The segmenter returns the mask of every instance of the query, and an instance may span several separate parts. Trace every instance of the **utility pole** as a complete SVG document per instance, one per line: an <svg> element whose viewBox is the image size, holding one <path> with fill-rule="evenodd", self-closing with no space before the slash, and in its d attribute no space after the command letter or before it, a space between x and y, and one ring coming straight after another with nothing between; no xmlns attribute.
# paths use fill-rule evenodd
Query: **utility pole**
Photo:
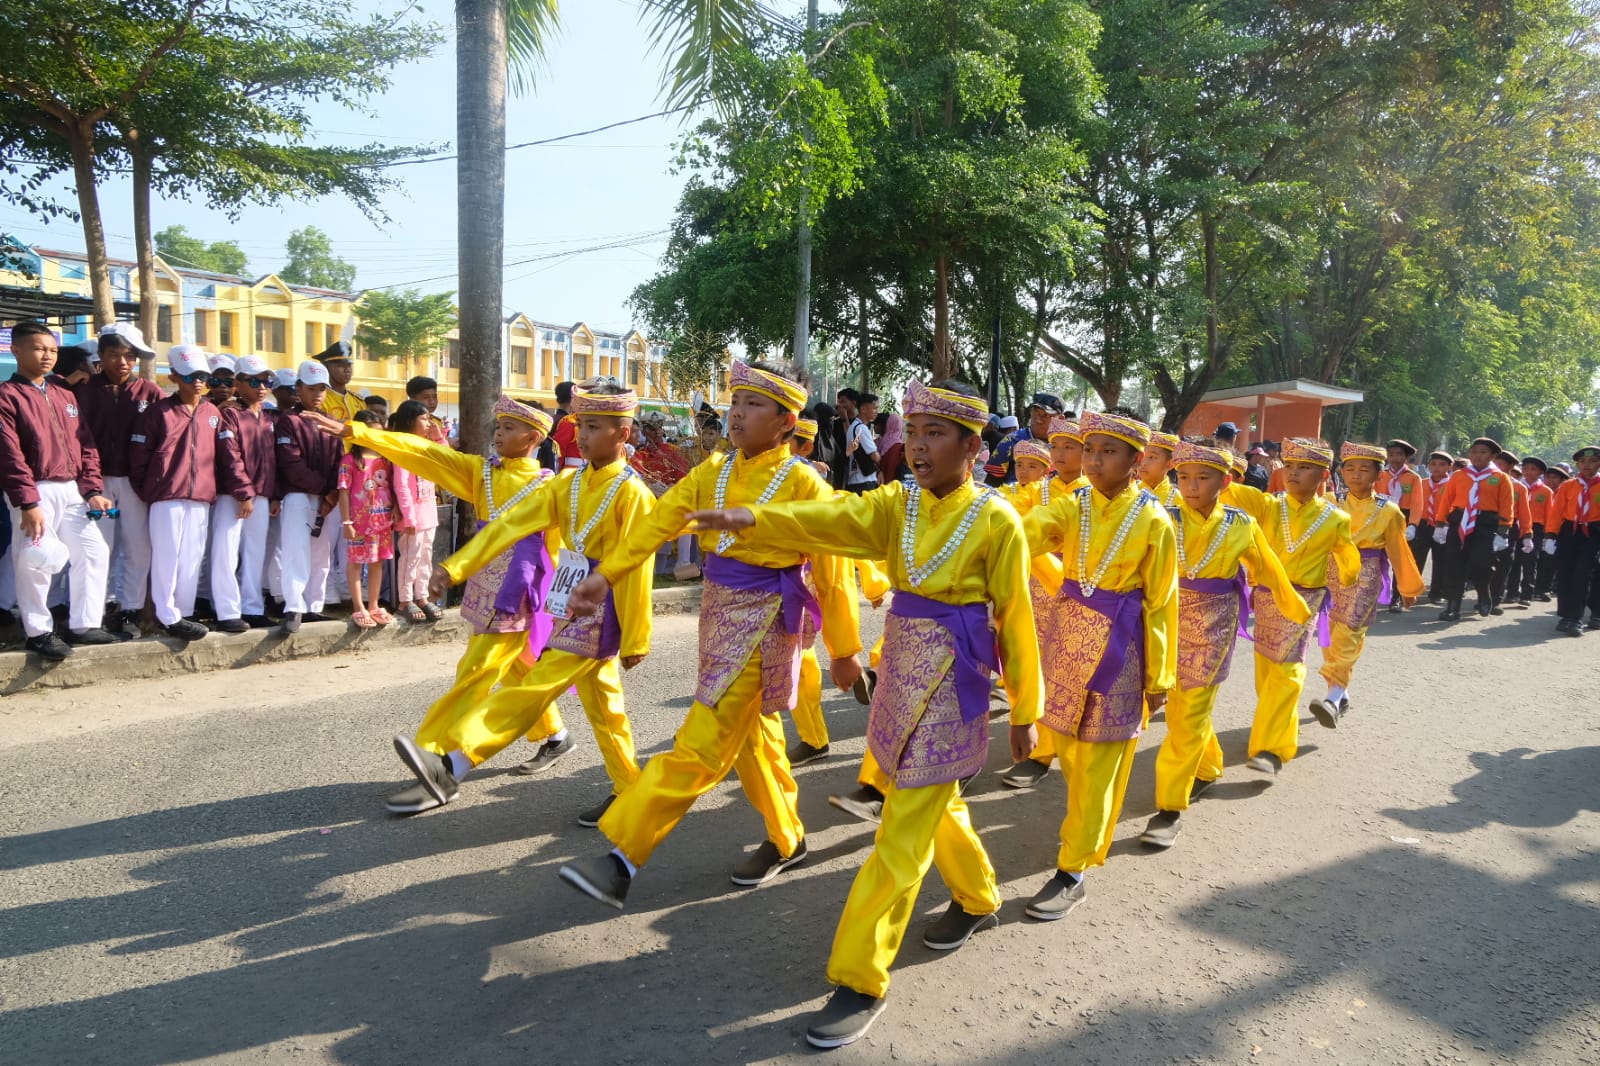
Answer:
<svg viewBox="0 0 1600 1066"><path fill-rule="evenodd" d="M793 361L800 370L804 371L808 365L810 296L812 269L812 245L810 219L810 197L809 184L810 166L808 161L803 170L801 202L799 215L796 310L793 343ZM819 15L819 0L808 0L806 34L802 45L808 63L818 27ZM809 130L804 130L805 140L809 147Z"/></svg>
<svg viewBox="0 0 1600 1066"><path fill-rule="evenodd" d="M1000 391L1002 333L1002 318L998 312L993 319L990 358L988 400L990 410L995 411L999 409Z"/></svg>

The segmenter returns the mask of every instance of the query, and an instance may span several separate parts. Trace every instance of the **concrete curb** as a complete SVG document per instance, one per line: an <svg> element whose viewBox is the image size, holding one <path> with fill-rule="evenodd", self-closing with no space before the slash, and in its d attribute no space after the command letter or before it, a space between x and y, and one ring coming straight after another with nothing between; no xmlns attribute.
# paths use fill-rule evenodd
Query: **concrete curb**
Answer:
<svg viewBox="0 0 1600 1066"><path fill-rule="evenodd" d="M214 632L188 645L163 635L112 645L77 648L72 656L60 663L46 663L24 650L0 653L0 696L30 691L75 688L113 681L138 680L246 667L250 665L336 655L353 650L414 646L449 641L464 643L471 631L453 610L439 623L415 626L401 622L374 630L359 630L343 620L305 624L298 633L287 637L273 630L255 630L239 635ZM653 608L656 615L697 613L701 602L700 585L667 588L653 594Z"/></svg>

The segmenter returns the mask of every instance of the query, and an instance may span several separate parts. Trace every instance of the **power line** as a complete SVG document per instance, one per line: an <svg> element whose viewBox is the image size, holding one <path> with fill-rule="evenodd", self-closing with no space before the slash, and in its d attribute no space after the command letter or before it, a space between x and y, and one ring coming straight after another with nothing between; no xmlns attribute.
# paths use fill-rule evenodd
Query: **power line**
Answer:
<svg viewBox="0 0 1600 1066"><path fill-rule="evenodd" d="M577 132L509 145L504 150L509 151L525 148L549 145L602 132L619 127L635 124L692 110L695 105L691 104L619 121ZM401 160L372 164L364 168L377 169L420 164L457 159L457 154L451 153L405 160Z"/></svg>

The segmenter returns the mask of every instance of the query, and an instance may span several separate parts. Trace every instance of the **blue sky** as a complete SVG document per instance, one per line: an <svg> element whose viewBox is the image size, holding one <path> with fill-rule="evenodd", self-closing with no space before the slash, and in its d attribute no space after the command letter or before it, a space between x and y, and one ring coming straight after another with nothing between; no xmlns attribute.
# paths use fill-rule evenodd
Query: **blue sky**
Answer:
<svg viewBox="0 0 1600 1066"><path fill-rule="evenodd" d="M632 125L561 145L513 150L507 156L506 308L559 324L583 320L599 328L622 329L632 324L626 302L632 289L654 272L684 177L669 174L674 142L693 124L676 116ZM235 240L246 251L253 273L273 272L284 263L283 239L290 230L309 224L328 232L338 254L358 265L357 288L420 282L425 292L454 290L454 277L420 281L456 272L454 161L397 168L402 183L384 199L390 222L376 226L345 201L328 199L269 208L246 207L237 221L197 204L158 200L153 209L155 229L179 223L197 238ZM570 0L562 5L563 29L534 91L508 101L508 144L560 135L658 111L660 58L650 54L633 0ZM391 92L371 102L373 114L358 114L331 106L314 111L323 143L445 144L455 142L453 6L448 0L424 0L417 6L450 37L431 59L397 72ZM46 221L0 205L0 227L31 244L81 249L81 228L69 220ZM126 180L114 178L100 189L111 256L133 258L130 194ZM631 246L517 266L517 260L600 244L638 241ZM793 0L772 5L785 13L804 9ZM361 8L391 10L398 5L361 4ZM72 202L70 186L63 184L61 199Z"/></svg>

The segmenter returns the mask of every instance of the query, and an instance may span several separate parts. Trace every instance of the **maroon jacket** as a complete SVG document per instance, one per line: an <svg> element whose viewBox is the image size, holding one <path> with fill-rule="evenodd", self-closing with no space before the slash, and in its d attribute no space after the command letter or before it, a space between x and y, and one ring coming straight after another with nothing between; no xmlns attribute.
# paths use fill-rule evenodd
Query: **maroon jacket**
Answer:
<svg viewBox="0 0 1600 1066"><path fill-rule="evenodd" d="M129 473L129 453L134 424L144 411L165 397L163 390L154 382L135 375L119 390L113 388L103 376L97 374L74 387L82 415L86 419L100 455L102 477L127 477Z"/></svg>
<svg viewBox="0 0 1600 1066"><path fill-rule="evenodd" d="M41 481L74 481L84 498L103 492L99 458L87 421L80 417L75 395L64 387L47 383L42 389L21 376L16 374L0 386L0 486L13 507L21 509L36 505L40 498L35 484Z"/></svg>
<svg viewBox="0 0 1600 1066"><path fill-rule="evenodd" d="M253 412L241 407L229 407L222 410L223 425L230 435L223 441L224 451L228 453L227 466L231 470L235 461L245 476L245 483L221 486L223 490L241 501L251 498L270 498L274 492L276 479L275 414L265 410Z"/></svg>
<svg viewBox="0 0 1600 1066"><path fill-rule="evenodd" d="M210 503L215 501L220 480L226 492L249 483L236 453L230 457L224 445L231 436L222 423L221 411L203 398L192 411L175 394L149 407L136 421L131 438L129 478L135 490L146 503L181 500Z"/></svg>
<svg viewBox="0 0 1600 1066"><path fill-rule="evenodd" d="M342 440L324 433L309 421L300 417L303 407L296 403L288 412L280 412L276 420L276 487L272 498L279 499L290 493L304 493L326 498L336 494L339 462L344 452Z"/></svg>

